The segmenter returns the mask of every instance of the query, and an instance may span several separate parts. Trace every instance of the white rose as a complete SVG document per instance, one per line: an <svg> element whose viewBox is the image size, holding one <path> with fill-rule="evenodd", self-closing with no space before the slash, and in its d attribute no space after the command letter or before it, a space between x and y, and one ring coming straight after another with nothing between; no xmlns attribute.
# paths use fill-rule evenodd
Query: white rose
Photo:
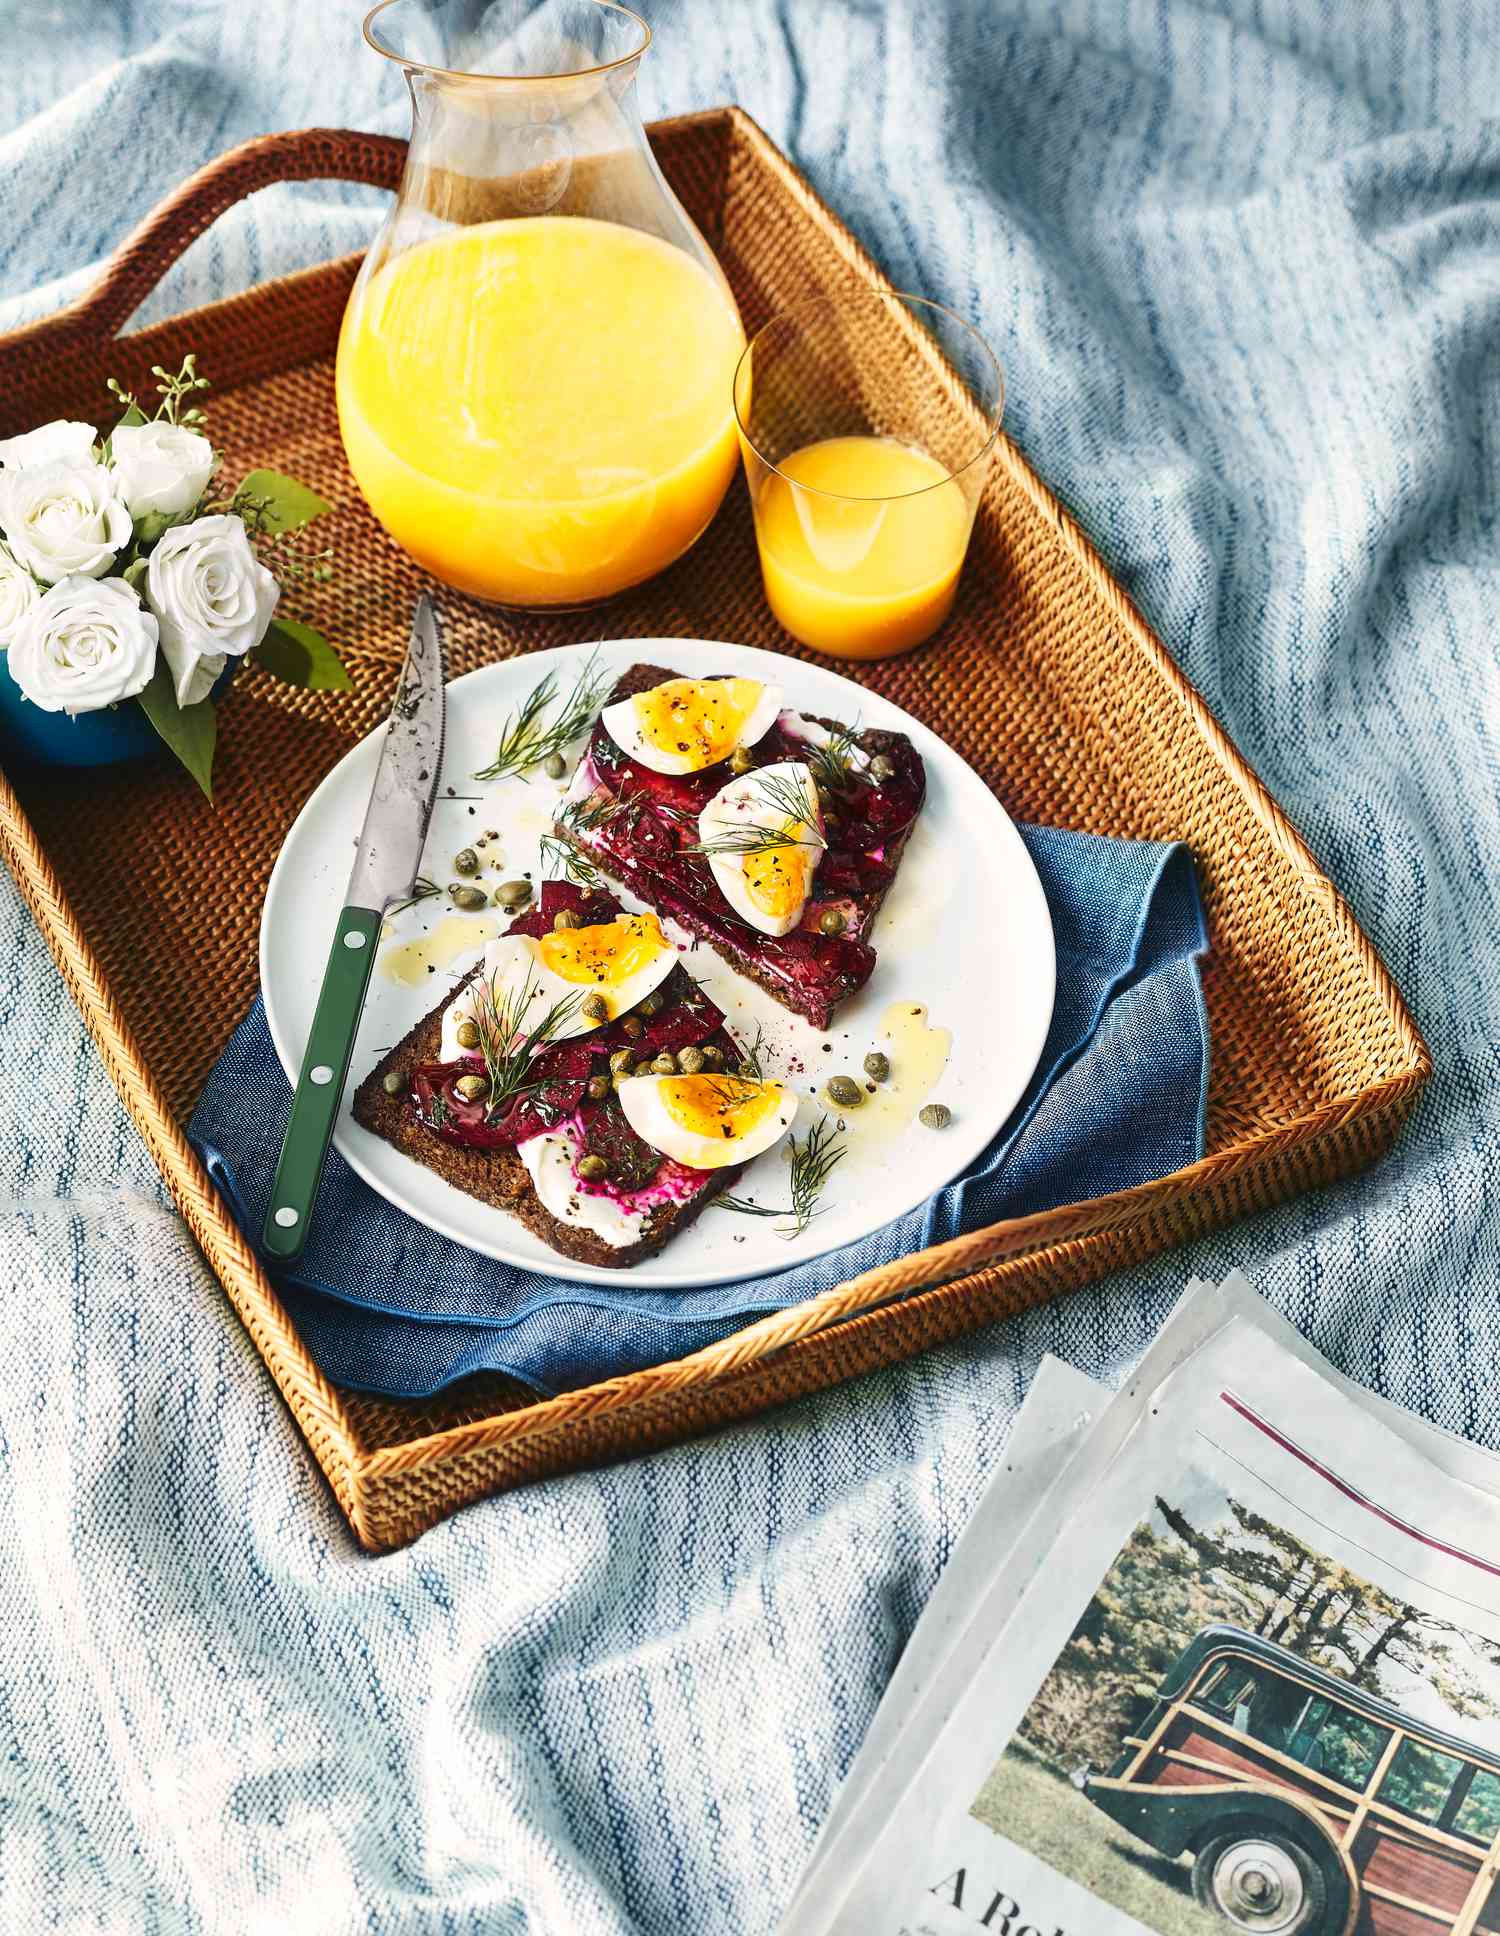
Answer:
<svg viewBox="0 0 1500 1936"><path fill-rule="evenodd" d="M140 693L153 676L158 640L157 620L125 581L76 575L62 579L41 596L19 626L8 653L9 671L26 698L48 712L90 712Z"/></svg>
<svg viewBox="0 0 1500 1936"><path fill-rule="evenodd" d="M173 518L196 507L207 487L214 467L214 449L207 438L196 432L163 420L116 428L111 439L111 462L117 485L133 518L138 521L154 513Z"/></svg>
<svg viewBox="0 0 1500 1936"><path fill-rule="evenodd" d="M280 595L277 580L257 559L240 519L223 513L172 527L164 533L150 554L145 595L159 622L161 646L174 677L180 706L192 703L209 689L229 656L241 656L261 643Z"/></svg>
<svg viewBox="0 0 1500 1936"><path fill-rule="evenodd" d="M56 420L29 432L0 441L0 464L9 469L27 468L54 461L81 463L92 460L96 434L92 425L70 420Z"/></svg>
<svg viewBox="0 0 1500 1936"><path fill-rule="evenodd" d="M4 546L0 544L0 649L9 646L19 625L39 600L41 594L32 575L21 566Z"/></svg>
<svg viewBox="0 0 1500 1936"><path fill-rule="evenodd" d="M23 469L0 471L0 521L13 556L48 585L70 575L104 577L133 534L129 510L118 496L109 470L91 461L54 460Z"/></svg>

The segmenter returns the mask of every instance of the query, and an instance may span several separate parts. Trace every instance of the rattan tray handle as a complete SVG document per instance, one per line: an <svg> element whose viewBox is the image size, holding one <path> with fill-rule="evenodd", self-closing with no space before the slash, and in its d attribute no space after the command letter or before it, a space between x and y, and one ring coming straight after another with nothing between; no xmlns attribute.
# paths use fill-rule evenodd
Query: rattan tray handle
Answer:
<svg viewBox="0 0 1500 1936"><path fill-rule="evenodd" d="M243 144L208 162L150 214L118 249L97 286L70 313L70 326L85 338L103 342L112 340L186 249L233 205L262 188L285 181L344 180L390 189L397 187L408 148L403 139L348 130L306 129L268 135Z"/></svg>

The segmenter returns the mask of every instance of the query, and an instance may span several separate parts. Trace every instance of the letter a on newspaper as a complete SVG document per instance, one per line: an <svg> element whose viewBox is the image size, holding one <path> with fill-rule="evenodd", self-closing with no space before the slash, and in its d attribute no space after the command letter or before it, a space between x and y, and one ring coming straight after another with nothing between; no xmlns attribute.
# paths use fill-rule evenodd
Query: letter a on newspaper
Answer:
<svg viewBox="0 0 1500 1936"><path fill-rule="evenodd" d="M1136 1936L1500 1936L1500 1457L1439 1430L1342 1379L1237 1276L1218 1288L1195 1282L1126 1388L1113 1396L1049 1359L1017 1421L1003 1471L980 1504L908 1648L782 1926L783 1936Z"/></svg>

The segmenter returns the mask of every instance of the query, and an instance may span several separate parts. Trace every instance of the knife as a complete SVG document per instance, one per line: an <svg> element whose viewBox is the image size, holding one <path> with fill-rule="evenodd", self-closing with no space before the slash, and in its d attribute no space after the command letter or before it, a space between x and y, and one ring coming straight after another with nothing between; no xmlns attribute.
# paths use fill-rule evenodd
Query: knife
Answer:
<svg viewBox="0 0 1500 1936"><path fill-rule="evenodd" d="M445 714L445 671L440 627L431 598L424 594L416 606L407 653L394 699L343 908L337 925L297 1083L263 1229L263 1247L273 1258L290 1262L302 1252L345 1082L385 910L392 901L408 898L414 888L438 783L443 750Z"/></svg>

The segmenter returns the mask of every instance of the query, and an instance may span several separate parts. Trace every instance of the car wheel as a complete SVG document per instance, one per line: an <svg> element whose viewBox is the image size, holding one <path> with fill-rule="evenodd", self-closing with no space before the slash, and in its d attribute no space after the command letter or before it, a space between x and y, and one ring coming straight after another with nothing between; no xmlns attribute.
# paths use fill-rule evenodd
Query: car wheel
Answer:
<svg viewBox="0 0 1500 1936"><path fill-rule="evenodd" d="M1317 1936L1322 1930L1329 1890L1318 1858L1292 1835L1267 1824L1250 1821L1215 1836L1197 1852L1191 1881L1196 1899L1224 1919L1233 1929L1259 1936Z"/></svg>

